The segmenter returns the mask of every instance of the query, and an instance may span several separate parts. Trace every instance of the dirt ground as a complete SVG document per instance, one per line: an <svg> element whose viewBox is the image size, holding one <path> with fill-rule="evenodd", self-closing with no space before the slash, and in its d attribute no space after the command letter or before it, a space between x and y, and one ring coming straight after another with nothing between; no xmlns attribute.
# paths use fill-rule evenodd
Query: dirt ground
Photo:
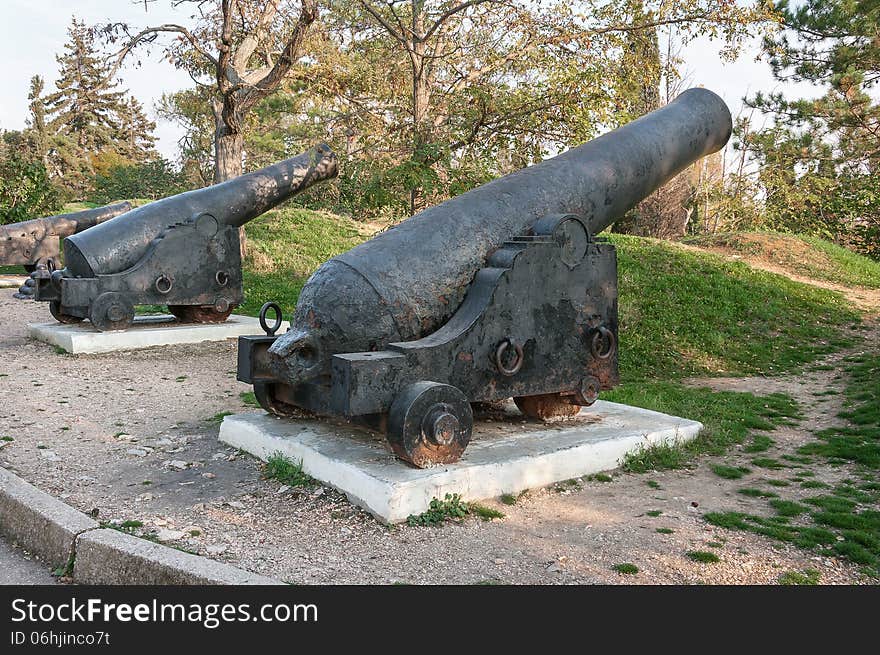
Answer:
<svg viewBox="0 0 880 655"><path fill-rule="evenodd" d="M235 380L235 342L160 348L115 354L70 356L25 338L26 323L50 319L45 305L12 299L12 290L0 290L0 435L15 439L0 442L0 464L85 512L97 510L99 520L138 520L167 543L292 583L496 583L531 584L593 583L774 584L783 572L816 569L825 584L870 582L852 565L779 544L759 536L715 528L700 519L705 512L733 510L766 514L766 502L736 493L745 481L721 479L708 468L721 458L703 458L695 469L641 475L616 473L612 482L585 482L581 486L529 491L511 507L492 500L485 503L503 511L506 517L487 522L474 518L437 527L383 526L332 489L283 489L279 483L261 479L261 463L218 443L219 412L258 411L243 404L238 394L251 389ZM802 403L807 416L799 428L786 427L771 434L778 445L766 453L770 458L809 440L812 432L833 423L841 396L813 396L815 391L843 387L835 371L815 370L798 377L694 381L719 388L789 393ZM848 476L847 469L812 465L818 479L831 484ZM714 551L721 562L702 565L685 556L691 550ZM620 575L611 567L627 561L639 566L637 575ZM736 451L722 458L725 464L747 463L746 455ZM752 475L784 479L796 474L788 469ZM658 534L657 528L672 528L673 534ZM659 482L659 490L647 486L648 479ZM875 331L870 348L879 347ZM827 359L833 365L842 354Z"/></svg>

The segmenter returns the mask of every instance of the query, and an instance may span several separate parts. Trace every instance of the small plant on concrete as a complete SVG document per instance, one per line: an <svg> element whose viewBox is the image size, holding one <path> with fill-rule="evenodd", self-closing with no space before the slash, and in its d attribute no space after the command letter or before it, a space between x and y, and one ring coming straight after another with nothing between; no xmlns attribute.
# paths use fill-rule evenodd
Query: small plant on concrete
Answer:
<svg viewBox="0 0 880 655"><path fill-rule="evenodd" d="M710 552L697 550L695 551L690 551L686 553L687 557L693 561L700 563L716 563L720 561L720 558L715 554Z"/></svg>
<svg viewBox="0 0 880 655"><path fill-rule="evenodd" d="M269 457L264 467L263 474L265 479L274 479L281 483L291 487L308 487L313 486L317 483L313 478L304 472L302 466L302 461L296 463L291 460L278 451Z"/></svg>
<svg viewBox="0 0 880 655"><path fill-rule="evenodd" d="M640 571L637 566L631 563L621 563L613 566L612 569L621 574L632 575L636 574Z"/></svg>

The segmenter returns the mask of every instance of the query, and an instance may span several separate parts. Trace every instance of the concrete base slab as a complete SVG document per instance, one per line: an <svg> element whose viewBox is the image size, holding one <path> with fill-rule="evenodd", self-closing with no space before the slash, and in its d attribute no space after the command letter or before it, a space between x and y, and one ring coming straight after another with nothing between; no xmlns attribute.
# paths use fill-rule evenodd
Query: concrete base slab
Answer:
<svg viewBox="0 0 880 655"><path fill-rule="evenodd" d="M281 419L262 412L224 417L219 434L220 441L264 459L278 452L302 465L304 472L346 494L350 500L385 522L395 523L426 510L433 498L442 498L448 493L458 493L466 500L474 501L543 486L618 467L626 454L650 445L679 443L694 438L703 426L699 422L611 402L599 401L572 420L549 424L524 419L511 405L499 416L476 422L471 442L459 463L418 470L395 458L382 437L349 425L318 419Z"/></svg>
<svg viewBox="0 0 880 655"><path fill-rule="evenodd" d="M13 288L18 289L24 284L27 279L27 276L20 276L4 274L0 276L0 289L7 288Z"/></svg>
<svg viewBox="0 0 880 655"><path fill-rule="evenodd" d="M232 315L224 323L210 324L178 323L172 315L136 316L133 326L123 331L100 332L87 321L78 324L44 323L28 325L28 333L31 338L57 346L72 354L90 354L147 348L155 346L173 345L223 340L244 335L256 335L263 334L257 318L237 315ZM279 331L284 332L289 325L285 321Z"/></svg>

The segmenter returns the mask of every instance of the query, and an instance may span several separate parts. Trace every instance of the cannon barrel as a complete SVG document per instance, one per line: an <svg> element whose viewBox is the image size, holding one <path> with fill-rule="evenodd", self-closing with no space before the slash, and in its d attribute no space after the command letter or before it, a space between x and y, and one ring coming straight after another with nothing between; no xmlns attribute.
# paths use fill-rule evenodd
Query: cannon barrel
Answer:
<svg viewBox="0 0 880 655"><path fill-rule="evenodd" d="M129 269L140 260L151 244L166 228L203 214L210 214L222 225L239 227L296 194L321 181L335 176L337 171L337 158L327 145L322 144L304 153L264 168L206 188L191 191L156 201L95 227L87 232L69 237L64 242L66 275L73 277L91 277L116 273Z"/></svg>
<svg viewBox="0 0 880 655"><path fill-rule="evenodd" d="M677 174L702 157L722 149L732 133L732 119L724 100L706 89L689 89L664 107L589 142L550 159L495 180L420 213L322 265L303 286L290 331L276 339L269 349L269 363L279 380L292 385L328 374L332 354L382 349L388 343L422 338L444 324L459 306L474 275L503 242L528 231L541 217L556 214L576 214L582 217L593 234L600 232Z"/></svg>
<svg viewBox="0 0 880 655"><path fill-rule="evenodd" d="M37 218L16 223L0 226L0 265L22 265L29 267L51 260L55 264L60 252L60 244L58 240L93 227L123 213L130 211L132 207L128 201L81 211Z"/></svg>

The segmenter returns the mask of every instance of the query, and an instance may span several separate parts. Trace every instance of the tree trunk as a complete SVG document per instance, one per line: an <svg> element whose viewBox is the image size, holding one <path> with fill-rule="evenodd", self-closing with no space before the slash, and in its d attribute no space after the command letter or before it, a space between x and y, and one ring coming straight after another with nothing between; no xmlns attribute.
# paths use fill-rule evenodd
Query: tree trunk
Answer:
<svg viewBox="0 0 880 655"><path fill-rule="evenodd" d="M216 124L214 141L215 157L214 184L226 181L243 174L243 138L241 133L231 131L222 118L218 116L216 120ZM247 240L244 225L239 230L241 255L243 260L247 252Z"/></svg>
<svg viewBox="0 0 880 655"><path fill-rule="evenodd" d="M413 0L412 9L413 9L411 55L413 71L412 85L413 149L412 158L414 162L424 166L425 160L424 147L430 142L430 126L428 120L430 93L429 79L426 68L426 46L423 38L424 30L424 3L420 0ZM421 185L415 185L410 192L410 209L412 215L424 207L424 193Z"/></svg>

